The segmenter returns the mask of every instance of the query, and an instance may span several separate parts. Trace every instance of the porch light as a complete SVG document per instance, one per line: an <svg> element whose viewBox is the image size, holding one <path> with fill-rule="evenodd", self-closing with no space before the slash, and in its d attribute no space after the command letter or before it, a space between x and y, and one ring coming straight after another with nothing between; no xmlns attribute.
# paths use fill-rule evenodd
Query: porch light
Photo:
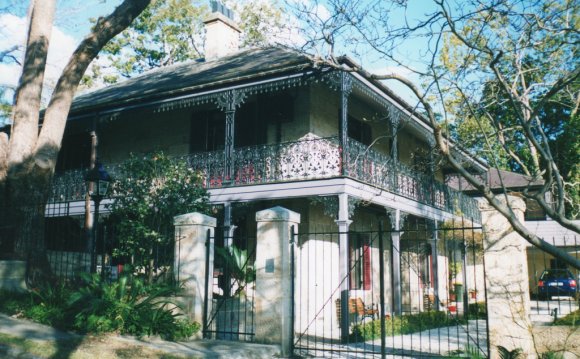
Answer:
<svg viewBox="0 0 580 359"><path fill-rule="evenodd" d="M107 193L108 188L111 181L111 176L106 171L101 163L97 161L95 164L94 168L87 172L84 179L87 185L87 190L91 199L94 201L94 216L92 228L92 237L90 243L91 265L90 270L91 274L96 272L97 262L96 244L98 236L99 210L101 201ZM103 253L102 260L101 273L104 279L105 269L105 257ZM103 250L104 248L104 242L103 244Z"/></svg>
<svg viewBox="0 0 580 359"><path fill-rule="evenodd" d="M109 185L111 181L111 177L100 162L97 162L94 168L87 172L85 177L85 181L89 190L89 195L95 200L100 200L106 195ZM91 185L90 187L91 182L93 184L92 189L90 192Z"/></svg>

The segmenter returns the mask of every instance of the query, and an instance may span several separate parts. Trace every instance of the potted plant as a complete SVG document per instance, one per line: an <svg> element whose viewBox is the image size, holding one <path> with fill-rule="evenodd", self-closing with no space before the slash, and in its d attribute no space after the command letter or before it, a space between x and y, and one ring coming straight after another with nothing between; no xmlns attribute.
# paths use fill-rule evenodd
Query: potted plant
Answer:
<svg viewBox="0 0 580 359"><path fill-rule="evenodd" d="M454 291L457 300L462 300L463 296L463 284L460 282L455 282L453 283Z"/></svg>
<svg viewBox="0 0 580 359"><path fill-rule="evenodd" d="M472 289L474 288L470 289L469 288L468 294L469 292L469 297L472 299L477 299L477 293L478 293L477 289Z"/></svg>

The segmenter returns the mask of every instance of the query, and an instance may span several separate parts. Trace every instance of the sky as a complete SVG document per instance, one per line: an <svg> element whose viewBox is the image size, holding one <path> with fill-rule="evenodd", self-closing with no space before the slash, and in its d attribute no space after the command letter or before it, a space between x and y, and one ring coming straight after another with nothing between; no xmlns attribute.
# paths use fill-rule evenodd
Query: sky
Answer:
<svg viewBox="0 0 580 359"><path fill-rule="evenodd" d="M47 63L46 86L43 96L43 103L47 103L51 90L70 56L80 41L90 30L91 23L90 19L109 14L123 0L58 0L54 26L51 39ZM0 0L0 52L18 45L23 49L27 27L26 15L28 3L16 0ZM410 72L403 68L387 63L380 58L365 54L361 56L348 52L348 48L338 47L336 51L339 55L347 53L368 70L374 73L396 72L406 76L411 76ZM20 74L20 67L18 63L11 61L0 63L0 88L8 89L4 94L4 100L12 102L13 90L17 85ZM323 20L329 16L329 12L323 2L314 2L314 0L290 0L315 5L317 16ZM409 5L407 15L411 17L418 17L426 11L425 6L419 6L424 0L415 0L413 5ZM413 96L401 85L395 81L391 81L387 84L408 101L413 102ZM412 43L404 49L410 58L418 56L421 47L419 43ZM20 60L23 56L23 51L17 51L15 54Z"/></svg>

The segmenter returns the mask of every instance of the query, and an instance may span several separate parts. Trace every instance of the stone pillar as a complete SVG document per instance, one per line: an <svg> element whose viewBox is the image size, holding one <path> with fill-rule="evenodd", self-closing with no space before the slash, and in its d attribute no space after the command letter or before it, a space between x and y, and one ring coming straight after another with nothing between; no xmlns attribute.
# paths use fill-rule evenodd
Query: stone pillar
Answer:
<svg viewBox="0 0 580 359"><path fill-rule="evenodd" d="M349 336L350 321L348 307L349 309L349 296L350 282L349 278L350 274L349 249L349 227L352 222L349 218L348 203L348 196L345 192L338 196L339 202L338 217L337 224L339 232L339 279L341 282L340 295L341 293L341 309L342 313L340 326L341 330L341 339L346 342Z"/></svg>
<svg viewBox="0 0 580 359"><path fill-rule="evenodd" d="M175 237L175 274L178 281L183 283L183 291L180 299L178 298L186 313L191 319L201 324L205 328L206 313L212 301L212 287L214 263L214 233L216 225L216 219L199 213L189 213L174 217ZM197 336L201 337L201 330ZM203 301L207 296L207 302Z"/></svg>
<svg viewBox="0 0 580 359"><path fill-rule="evenodd" d="M26 274L26 261L14 260L0 260L0 289L15 292L24 292L28 289L25 282Z"/></svg>
<svg viewBox="0 0 580 359"><path fill-rule="evenodd" d="M293 341L294 323L292 315L293 311L293 302L290 249L291 243L291 226L297 227L300 222L300 214L278 206L273 208L257 212L256 217L257 224L256 271L255 318L255 338L257 342L266 343L276 343L281 345L281 357L287 357L291 355Z"/></svg>
<svg viewBox="0 0 580 359"><path fill-rule="evenodd" d="M482 221L486 235L484 239L484 252L489 330L491 350L491 358L498 358L497 346L502 346L511 351L517 348L523 349L526 358L531 358L535 357L531 332L529 288L525 240L511 229L507 220L486 202L480 202ZM520 198L508 196L509 204L520 221L524 220L525 202Z"/></svg>

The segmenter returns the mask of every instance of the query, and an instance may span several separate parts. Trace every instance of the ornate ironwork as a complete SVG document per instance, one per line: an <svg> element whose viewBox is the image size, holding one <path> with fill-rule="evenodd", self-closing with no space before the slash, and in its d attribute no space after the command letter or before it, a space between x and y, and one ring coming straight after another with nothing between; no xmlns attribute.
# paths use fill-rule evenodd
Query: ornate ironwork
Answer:
<svg viewBox="0 0 580 359"><path fill-rule="evenodd" d="M324 138L308 135L299 141L248 147L234 149L232 157L233 166L231 185L249 185L341 177L341 152L337 137ZM348 139L347 161L344 165L348 167L348 176L359 181L425 204L459 215L471 218L476 222L481 222L477 201L436 181L433 177L413 171L404 165L395 163L392 158L354 140ZM200 175L206 188L221 188L226 180L225 171L224 150L191 154L185 157L191 168ZM54 179L51 197L51 201L71 201L84 199L86 192L83 179L83 171L77 170L57 175ZM114 177L116 166L107 166Z"/></svg>
<svg viewBox="0 0 580 359"><path fill-rule="evenodd" d="M322 204L323 206L323 210L324 214L330 217L331 219L336 220L338 217L339 202L337 196L319 196L315 197L309 197L311 203Z"/></svg>
<svg viewBox="0 0 580 359"><path fill-rule="evenodd" d="M339 175L340 165L340 155L336 138L319 138L312 136L305 136L301 141L241 148L234 150L235 184L254 184L335 177Z"/></svg>
<svg viewBox="0 0 580 359"><path fill-rule="evenodd" d="M226 112L231 111L235 111L235 109L240 107L244 102L248 95L242 90L230 90L225 92L220 93L215 97L214 101L220 110Z"/></svg>

